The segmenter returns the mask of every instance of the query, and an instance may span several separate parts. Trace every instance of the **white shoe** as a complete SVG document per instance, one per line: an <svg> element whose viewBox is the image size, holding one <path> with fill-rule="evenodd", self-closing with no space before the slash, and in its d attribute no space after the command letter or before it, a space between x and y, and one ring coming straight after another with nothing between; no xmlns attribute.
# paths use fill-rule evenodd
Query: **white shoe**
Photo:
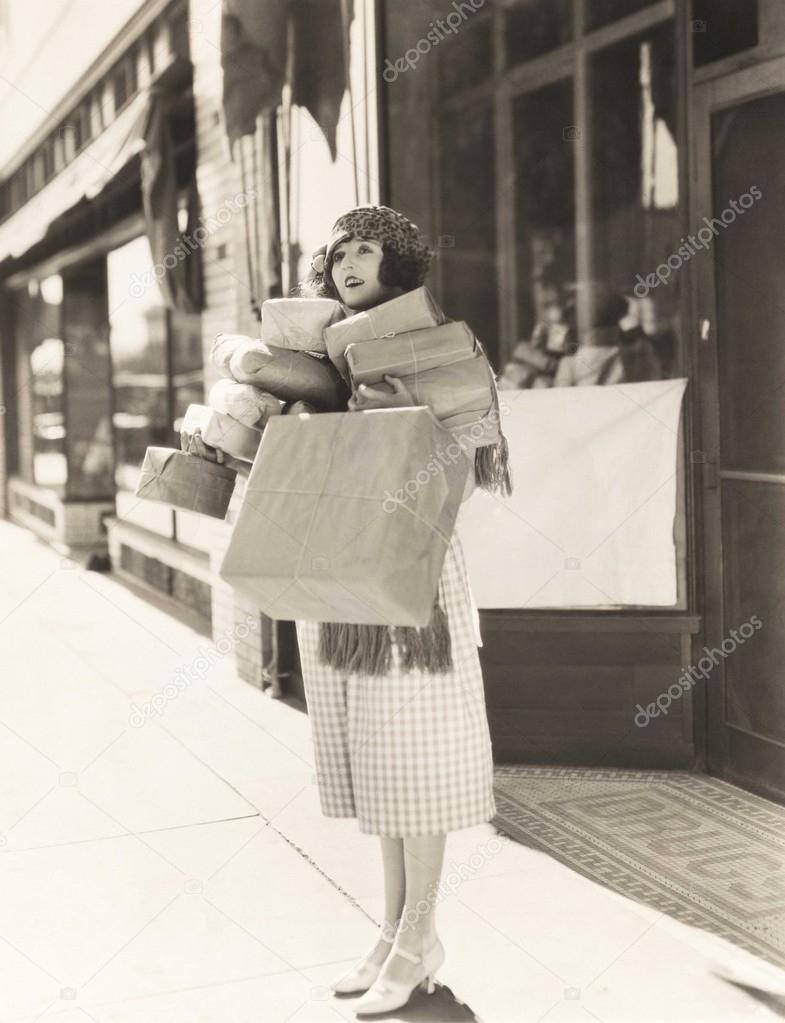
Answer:
<svg viewBox="0 0 785 1023"><path fill-rule="evenodd" d="M352 994L366 991L374 983L382 969L386 958L380 963L373 962L370 957L374 949L347 973L336 979L330 985L332 991L337 994ZM381 937L379 938L392 947L393 942Z"/></svg>
<svg viewBox="0 0 785 1023"><path fill-rule="evenodd" d="M397 946L393 947L390 956L398 955L420 965L413 983L409 984L385 979L377 979L355 1005L354 1010L358 1016L369 1014L389 1012L401 1008L406 1004L417 987L422 987L431 995L435 989L434 974L444 962L445 951L438 937L428 952L421 956L409 952Z"/></svg>

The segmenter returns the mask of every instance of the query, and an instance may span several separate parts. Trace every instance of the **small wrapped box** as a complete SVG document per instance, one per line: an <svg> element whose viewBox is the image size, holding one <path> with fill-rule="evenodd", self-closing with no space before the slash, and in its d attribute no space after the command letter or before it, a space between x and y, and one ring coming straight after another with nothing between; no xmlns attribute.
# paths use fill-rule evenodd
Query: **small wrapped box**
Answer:
<svg viewBox="0 0 785 1023"><path fill-rule="evenodd" d="M237 472L233 469L178 450L159 447L147 447L136 492L136 496L222 519L226 516L233 491Z"/></svg>
<svg viewBox="0 0 785 1023"><path fill-rule="evenodd" d="M271 618L368 624L424 626L430 619L446 552L471 464L427 408L396 408L317 415L283 416L269 422L249 478L220 575Z"/></svg>
<svg viewBox="0 0 785 1023"><path fill-rule="evenodd" d="M198 429L201 433L202 439L210 446L221 449L224 453L239 459L250 462L254 460L261 438L261 430L245 425L231 416L204 405L191 404L187 410L181 427L182 431L192 434Z"/></svg>
<svg viewBox="0 0 785 1023"><path fill-rule="evenodd" d="M262 302L261 341L280 348L327 353L323 335L324 329L344 318L344 309L338 301L326 298L274 298Z"/></svg>
<svg viewBox="0 0 785 1023"><path fill-rule="evenodd" d="M392 387L383 380L385 375L397 376L410 392L417 403L428 405L445 427L453 430L457 428L468 437L477 438L475 446L494 444L499 440L498 422L492 423L488 417L494 406L494 384L491 371L486 359L476 345L474 335L465 322L453 322L428 330L422 330L392 338L352 345L345 351L352 381L356 386L363 382L383 392L392 393Z"/></svg>
<svg viewBox="0 0 785 1023"><path fill-rule="evenodd" d="M478 420L488 413L493 403L493 390L487 363L481 355L477 354L471 358L416 374L400 377L418 405L428 405L440 421L465 413L473 413ZM392 392L392 388L386 383L373 384L375 389Z"/></svg>
<svg viewBox="0 0 785 1023"><path fill-rule="evenodd" d="M400 377L413 375L473 357L475 349L475 337L465 322L454 322L437 327L404 333L392 337L351 344L347 348L345 354L352 384L356 388L360 383L373 384L382 381L385 375Z"/></svg>
<svg viewBox="0 0 785 1023"><path fill-rule="evenodd" d="M270 416L281 414L282 402L273 395L249 384L242 384L230 379L223 379L216 382L211 389L208 396L208 405L217 411L231 417L247 427L262 430Z"/></svg>
<svg viewBox="0 0 785 1023"><path fill-rule="evenodd" d="M446 318L427 288L423 286L365 311L361 311L325 329L324 338L329 358L346 381L350 378L344 353L349 344L355 344L436 326L444 323Z"/></svg>

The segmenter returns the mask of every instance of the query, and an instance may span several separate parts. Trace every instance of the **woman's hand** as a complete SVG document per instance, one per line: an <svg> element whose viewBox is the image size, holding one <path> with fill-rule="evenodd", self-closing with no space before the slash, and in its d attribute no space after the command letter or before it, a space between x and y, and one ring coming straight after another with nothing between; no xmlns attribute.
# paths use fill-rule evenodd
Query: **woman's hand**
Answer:
<svg viewBox="0 0 785 1023"><path fill-rule="evenodd" d="M206 460L224 464L226 460L222 449L213 447L203 441L200 428L197 428L192 434L182 430L180 434L181 444L181 448L184 452L196 455Z"/></svg>
<svg viewBox="0 0 785 1023"><path fill-rule="evenodd" d="M348 403L348 409L353 410L363 410L385 408L410 407L417 404L410 392L400 379L385 374L384 380L393 388L393 394L378 390L364 384L359 385L357 391L353 393Z"/></svg>

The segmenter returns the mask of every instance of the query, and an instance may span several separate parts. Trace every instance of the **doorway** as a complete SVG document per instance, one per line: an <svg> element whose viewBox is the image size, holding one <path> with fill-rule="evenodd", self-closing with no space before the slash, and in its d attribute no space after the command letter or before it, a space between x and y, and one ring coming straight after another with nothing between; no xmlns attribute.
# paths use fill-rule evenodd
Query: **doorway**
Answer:
<svg viewBox="0 0 785 1023"><path fill-rule="evenodd" d="M699 84L694 92L693 125L695 202L693 223L697 238L706 243L694 258L696 313L702 440L705 642L714 663L707 684L708 728L707 762L710 773L785 803L785 471L785 249L782 238L785 209L785 59L781 58Z"/></svg>

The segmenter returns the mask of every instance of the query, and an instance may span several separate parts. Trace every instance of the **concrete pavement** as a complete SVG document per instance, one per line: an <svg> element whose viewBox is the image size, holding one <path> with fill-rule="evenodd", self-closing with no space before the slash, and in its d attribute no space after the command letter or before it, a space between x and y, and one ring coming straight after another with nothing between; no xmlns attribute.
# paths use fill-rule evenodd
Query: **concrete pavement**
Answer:
<svg viewBox="0 0 785 1023"><path fill-rule="evenodd" d="M307 715L239 681L231 667L231 638L215 644L112 576L86 572L8 522L0 521L0 899L0 1023L55 1019L60 1023L270 1023L353 1020L352 999L331 998L326 984L370 947L382 907L381 865L375 838L360 834L354 821L329 820L320 814ZM488 824L450 835L438 919L448 958L438 977L446 988L387 1019L458 1021L477 1017L485 1023L603 1021L763 1021L781 1018L784 974L725 943L612 893L539 853L503 838Z"/></svg>

